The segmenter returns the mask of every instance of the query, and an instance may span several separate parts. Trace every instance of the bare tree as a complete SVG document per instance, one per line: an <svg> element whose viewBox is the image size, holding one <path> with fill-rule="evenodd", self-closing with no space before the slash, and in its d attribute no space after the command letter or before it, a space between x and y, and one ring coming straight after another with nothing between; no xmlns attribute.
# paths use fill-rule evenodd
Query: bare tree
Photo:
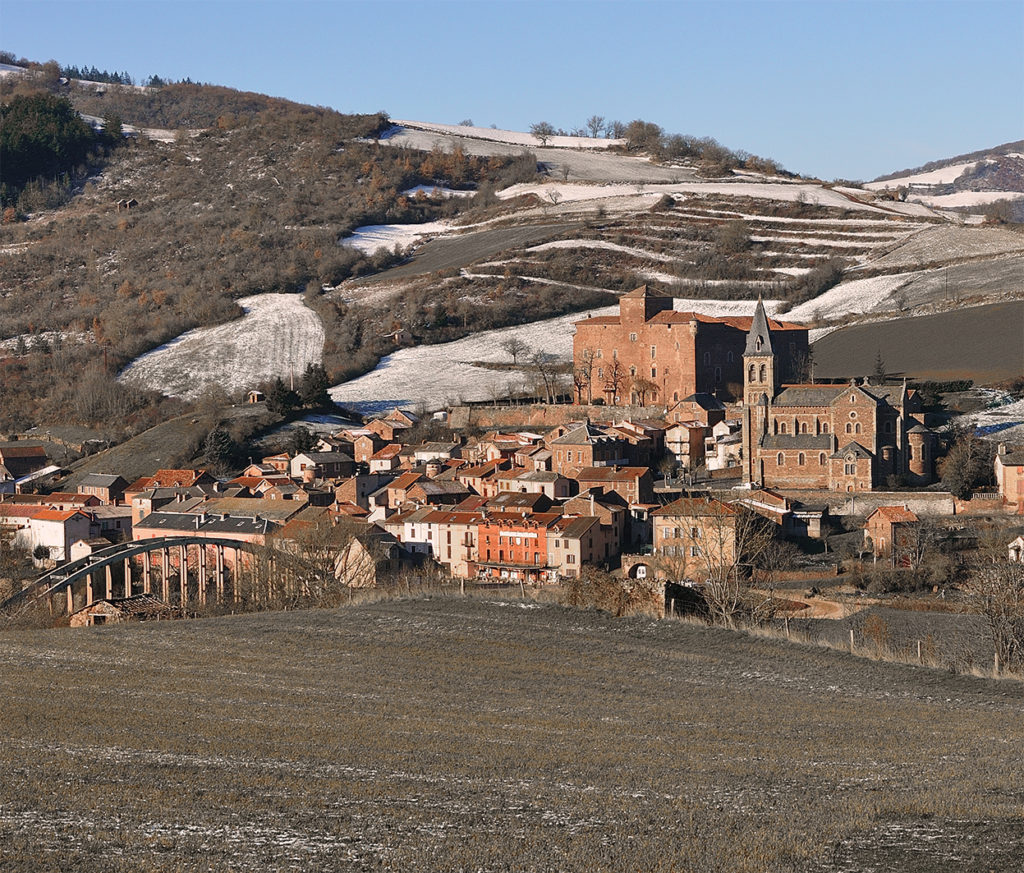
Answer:
<svg viewBox="0 0 1024 873"><path fill-rule="evenodd" d="M631 386L632 390L636 395L641 406L646 404L647 397L654 394L657 389L657 384L648 379L638 376L631 379Z"/></svg>
<svg viewBox="0 0 1024 873"><path fill-rule="evenodd" d="M539 377L544 387L546 402L550 404L554 402L555 384L555 367L557 360L555 356L545 352L537 351L530 358L531 365Z"/></svg>
<svg viewBox="0 0 1024 873"><path fill-rule="evenodd" d="M594 114L586 122L586 126L592 138L597 138L606 129L606 119L602 116Z"/></svg>
<svg viewBox="0 0 1024 873"><path fill-rule="evenodd" d="M1024 668L1024 563L1001 559L979 566L972 572L966 587L972 609L986 620L997 668L1003 670L1016 670Z"/></svg>
<svg viewBox="0 0 1024 873"><path fill-rule="evenodd" d="M509 355L512 359L514 367L518 365L518 358L525 355L529 350L529 346L519 337L515 335L511 335L499 343L499 347Z"/></svg>
<svg viewBox="0 0 1024 873"><path fill-rule="evenodd" d="M555 129L551 124L545 121L541 121L530 126L529 130L532 135L537 138L541 146L546 146L551 137L555 135Z"/></svg>
<svg viewBox="0 0 1024 873"><path fill-rule="evenodd" d="M605 390L611 393L611 402L613 405L618 403L619 397L619 393L622 388L626 378L626 370L618 359L614 358L607 369L607 373L605 377Z"/></svg>
<svg viewBox="0 0 1024 873"><path fill-rule="evenodd" d="M587 391L587 402L592 404L592 381L595 353L593 349L587 348L582 351L578 360L573 369L572 377L577 396L577 403L583 404L583 390Z"/></svg>

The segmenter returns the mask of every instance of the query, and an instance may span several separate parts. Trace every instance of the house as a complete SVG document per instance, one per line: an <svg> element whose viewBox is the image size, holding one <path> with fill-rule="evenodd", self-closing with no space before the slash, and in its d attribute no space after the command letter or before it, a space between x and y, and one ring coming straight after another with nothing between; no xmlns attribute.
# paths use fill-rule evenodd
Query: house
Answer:
<svg viewBox="0 0 1024 873"><path fill-rule="evenodd" d="M442 505L454 506L470 495L469 489L459 481L437 481L422 477L406 490L406 500L419 504Z"/></svg>
<svg viewBox="0 0 1024 873"><path fill-rule="evenodd" d="M369 496L397 478L393 472L372 472L368 474L361 473L347 479L336 485L334 489L335 499L339 504L347 502L354 504L364 509L369 509Z"/></svg>
<svg viewBox="0 0 1024 873"><path fill-rule="evenodd" d="M247 392L246 399L247 404L251 405L266 402L266 395L261 390L254 389Z"/></svg>
<svg viewBox="0 0 1024 873"><path fill-rule="evenodd" d="M456 474L456 478L476 494L486 497L492 497L500 491L498 476L503 472L511 469L511 463L505 459L496 459L471 466L460 468Z"/></svg>
<svg viewBox="0 0 1024 873"><path fill-rule="evenodd" d="M0 463L8 472L12 478L19 479L47 467L48 462L44 448L41 444L22 442L0 442Z"/></svg>
<svg viewBox="0 0 1024 873"><path fill-rule="evenodd" d="M676 423L687 421L697 421L709 429L726 418L726 407L720 400L710 393L693 393L669 407L666 417L667 422Z"/></svg>
<svg viewBox="0 0 1024 873"><path fill-rule="evenodd" d="M592 516L581 516L567 517L563 516L550 525L547 531L548 565L561 578L571 578L579 576L584 564L600 564L608 561L611 556L611 530L603 528L599 518Z"/></svg>
<svg viewBox="0 0 1024 873"><path fill-rule="evenodd" d="M997 488L1004 505L1009 511L1024 515L1024 447L1018 446L1007 448L1006 444L1000 442L994 462L994 469Z"/></svg>
<svg viewBox="0 0 1024 873"><path fill-rule="evenodd" d="M335 565L335 576L341 584L350 588L375 588L400 569L406 557L400 543L391 534L374 524L355 520L350 522L357 527L348 544L339 555Z"/></svg>
<svg viewBox="0 0 1024 873"><path fill-rule="evenodd" d="M308 483L318 479L342 479L351 476L354 472L354 462L352 457L340 452L306 452L296 455L290 462L290 477Z"/></svg>
<svg viewBox="0 0 1024 873"><path fill-rule="evenodd" d="M399 458L402 451L402 446L397 443L392 443L385 446L369 457L369 473L386 472L398 469L400 463Z"/></svg>
<svg viewBox="0 0 1024 873"><path fill-rule="evenodd" d="M732 567L737 557L737 508L714 498L682 498L652 512L654 553L659 575L674 581L701 582Z"/></svg>
<svg viewBox="0 0 1024 873"><path fill-rule="evenodd" d="M892 478L923 486L934 480L936 435L922 424L920 397L906 386L876 386L852 380L848 385L783 384L783 347L790 338L778 332L767 318L762 301L758 302L743 354L743 481L769 488L826 490L854 492L871 490Z"/></svg>
<svg viewBox="0 0 1024 873"><path fill-rule="evenodd" d="M650 469L646 467L628 466L629 467L611 466L607 467L584 467L577 472L575 478L582 490L600 487L606 492L616 491L628 504L644 504L653 502L653 481Z"/></svg>
<svg viewBox="0 0 1024 873"><path fill-rule="evenodd" d="M909 527L919 524L919 517L905 506L881 506L874 510L865 520L864 531L865 546L870 548L876 557L890 557L897 560Z"/></svg>
<svg viewBox="0 0 1024 873"><path fill-rule="evenodd" d="M135 497L143 492L158 489L197 489L214 491L216 484L216 479L205 470L184 469L160 469L150 476L141 477L126 487L123 495L125 502L131 503Z"/></svg>
<svg viewBox="0 0 1024 873"><path fill-rule="evenodd" d="M696 420L681 420L668 427L665 432L665 449L677 466L685 470L692 471L703 465L705 461L705 425Z"/></svg>
<svg viewBox="0 0 1024 873"><path fill-rule="evenodd" d="M1024 563L1024 535L1020 535L1013 540L1008 544L1008 560L1011 562Z"/></svg>
<svg viewBox="0 0 1024 873"><path fill-rule="evenodd" d="M530 514L546 512L552 510L552 501L548 496L540 492L529 493L517 492L502 492L488 499L485 505L488 510L507 513Z"/></svg>
<svg viewBox="0 0 1024 873"><path fill-rule="evenodd" d="M489 513L479 522L477 537L478 545L475 566L480 579L538 584L558 581L558 567L549 563L547 540L547 531L562 517L556 513L542 513L526 515L515 513Z"/></svg>
<svg viewBox="0 0 1024 873"><path fill-rule="evenodd" d="M34 553L39 549L45 552L44 558L60 563L69 560L73 543L79 540L92 538L96 532L96 526L91 516L85 512L77 509L67 510L58 510L38 507L29 518L27 528L21 531L22 536L15 538L15 542Z"/></svg>
<svg viewBox="0 0 1024 873"><path fill-rule="evenodd" d="M91 473L83 477L77 488L78 493L96 496L104 504L116 504L123 501L125 490L129 483L119 475Z"/></svg>
<svg viewBox="0 0 1024 873"><path fill-rule="evenodd" d="M365 430L370 432L376 434L383 443L397 442L401 442L402 435L412 427L403 421L384 418L380 418L367 423Z"/></svg>
<svg viewBox="0 0 1024 873"><path fill-rule="evenodd" d="M695 393L737 396L743 383L743 348L752 319L735 317L716 318L699 313L674 311L673 299L642 286L620 297L618 315L592 317L575 323L573 350L575 372L588 373L586 395L603 397L608 404L635 403L673 404ZM773 320L772 328L779 336L780 371L796 375L808 352L808 332L805 326Z"/></svg>
<svg viewBox="0 0 1024 873"><path fill-rule="evenodd" d="M519 468L497 474L496 479L499 493L511 492L543 494L552 500L562 500L570 497L579 488L575 481L554 472Z"/></svg>
<svg viewBox="0 0 1024 873"><path fill-rule="evenodd" d="M626 440L618 435L610 435L603 429L587 422L580 423L557 435L547 439L547 447L552 453L552 470L570 478L575 478L576 472L582 468L615 465L625 465L630 462Z"/></svg>
<svg viewBox="0 0 1024 873"><path fill-rule="evenodd" d="M164 602L149 594L139 594L124 598L113 598L97 600L72 614L69 621L70 627L88 627L106 624L119 624L136 621L151 621L168 620L175 617L175 610Z"/></svg>

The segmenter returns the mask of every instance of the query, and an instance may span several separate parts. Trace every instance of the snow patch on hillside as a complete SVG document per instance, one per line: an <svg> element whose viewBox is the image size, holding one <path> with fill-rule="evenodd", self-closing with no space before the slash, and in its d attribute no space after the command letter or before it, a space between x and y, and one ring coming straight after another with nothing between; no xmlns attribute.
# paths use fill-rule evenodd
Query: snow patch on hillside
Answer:
<svg viewBox="0 0 1024 873"><path fill-rule="evenodd" d="M286 378L293 372L298 378L308 364L321 362L325 333L319 317L306 306L301 296L293 294L262 294L241 299L237 302L245 311L244 317L226 324L188 331L170 342L138 358L124 370L119 378L173 396L196 398L212 385L231 393L249 388L264 380L279 376Z"/></svg>
<svg viewBox="0 0 1024 873"><path fill-rule="evenodd" d="M867 312L878 307L899 289L921 273L906 273L900 274L879 276L843 282L818 297L796 306L786 314L787 320L803 322L821 318L834 318L850 314L858 314Z"/></svg>
<svg viewBox="0 0 1024 873"><path fill-rule="evenodd" d="M1020 192L1000 191L986 191L982 192L970 191L963 191L945 195L909 195L908 199L937 208L954 208L986 205L1001 200L1014 200L1024 198L1024 193Z"/></svg>
<svg viewBox="0 0 1024 873"><path fill-rule="evenodd" d="M353 247L371 256L381 247L392 251L397 244L404 248L422 242L425 237L441 235L451 230L453 226L451 222L446 220L413 224L399 224L363 226L356 228L352 235L341 240L339 244Z"/></svg>
<svg viewBox="0 0 1024 873"><path fill-rule="evenodd" d="M606 241L577 239L578 240L559 240L541 244L526 249L527 252L537 252L555 249L572 249L585 248L609 250L633 255L639 257L662 262L673 262L679 259L675 256L657 253L638 248L624 246Z"/></svg>
<svg viewBox="0 0 1024 873"><path fill-rule="evenodd" d="M940 168L935 170L882 181L868 183L863 186L869 190L883 190L887 188L894 189L902 186L950 184L966 172L974 168L979 162L969 162Z"/></svg>
<svg viewBox="0 0 1024 873"><path fill-rule="evenodd" d="M414 197L421 193L427 197L439 197L443 198L462 197L473 197L477 192L473 190L462 190L446 188L441 186L419 185L412 188L407 189L401 192L403 195Z"/></svg>
<svg viewBox="0 0 1024 873"><path fill-rule="evenodd" d="M540 146L540 141L531 133L465 125L452 125L402 120L393 120L394 124L401 127L481 140L531 147ZM562 136L551 136L546 143L546 147L564 148L607 149L612 147L625 145L626 140L584 137Z"/></svg>

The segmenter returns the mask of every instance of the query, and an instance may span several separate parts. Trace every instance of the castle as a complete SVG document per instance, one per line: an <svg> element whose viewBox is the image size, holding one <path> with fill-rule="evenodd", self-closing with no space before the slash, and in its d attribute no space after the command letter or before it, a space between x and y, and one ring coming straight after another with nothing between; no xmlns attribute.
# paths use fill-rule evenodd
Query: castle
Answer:
<svg viewBox="0 0 1024 873"><path fill-rule="evenodd" d="M618 315L592 317L575 323L574 368L578 402L590 402L599 397L610 405L646 403L670 405L698 392L726 399L739 399L743 383L743 357L746 338L752 326L752 317L714 317L692 312L675 312L672 298L660 295L642 286L620 297ZM809 358L806 326L771 320L770 324L776 349L776 370L790 380L801 378Z"/></svg>

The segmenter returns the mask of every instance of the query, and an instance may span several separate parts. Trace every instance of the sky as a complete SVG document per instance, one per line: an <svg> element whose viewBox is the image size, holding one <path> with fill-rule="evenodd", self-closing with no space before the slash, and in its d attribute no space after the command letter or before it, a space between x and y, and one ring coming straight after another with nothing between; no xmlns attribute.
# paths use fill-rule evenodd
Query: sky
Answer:
<svg viewBox="0 0 1024 873"><path fill-rule="evenodd" d="M350 112L386 111L392 118L526 130L542 119L570 131L595 114L625 122L638 118L659 124L666 132L713 137L724 145L777 160L789 170L826 179L861 180L1024 138L1024 0L695 0L517 0L375 0L133 0L119 3L102 0L0 0L0 48L31 60L124 71L141 81L152 74L229 86Z"/></svg>

